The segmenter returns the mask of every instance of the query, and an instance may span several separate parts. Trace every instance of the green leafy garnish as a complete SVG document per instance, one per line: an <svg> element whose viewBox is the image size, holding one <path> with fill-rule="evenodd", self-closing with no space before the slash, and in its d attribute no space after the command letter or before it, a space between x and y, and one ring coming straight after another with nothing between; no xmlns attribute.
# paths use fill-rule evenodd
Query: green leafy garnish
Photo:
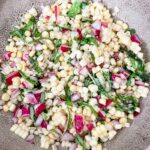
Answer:
<svg viewBox="0 0 150 150"><path fill-rule="evenodd" d="M135 73L132 73L129 77L129 78L127 82L127 86L131 86L132 83L132 79L138 77Z"/></svg>
<svg viewBox="0 0 150 150"><path fill-rule="evenodd" d="M132 28L129 28L125 31L127 32L128 30L131 34L132 35L136 33L136 30Z"/></svg>
<svg viewBox="0 0 150 150"><path fill-rule="evenodd" d="M71 95L71 91L68 85L68 84L64 87L65 93L65 97L64 97L66 101L66 103L68 106L72 106Z"/></svg>
<svg viewBox="0 0 150 150"><path fill-rule="evenodd" d="M81 8L84 9L88 4L88 2L82 2L81 4Z"/></svg>
<svg viewBox="0 0 150 150"><path fill-rule="evenodd" d="M87 17L83 17L85 18L82 18L82 23L86 23L87 22L92 23L93 21L93 20Z"/></svg>
<svg viewBox="0 0 150 150"><path fill-rule="evenodd" d="M95 62L95 57L93 53L91 52L90 51L90 55L93 62Z"/></svg>
<svg viewBox="0 0 150 150"><path fill-rule="evenodd" d="M84 86L87 87L91 84L92 84L92 81L90 77L89 76L85 78L84 82Z"/></svg>
<svg viewBox="0 0 150 150"><path fill-rule="evenodd" d="M93 37L84 37L82 41L80 43L81 46L86 45L86 44L99 46L99 45L95 38Z"/></svg>
<svg viewBox="0 0 150 150"><path fill-rule="evenodd" d="M14 36L12 37L16 36L23 40L25 40L25 31L30 30L28 29L33 29L34 25L35 27L36 22L36 18L35 17L31 17L28 23L24 25L25 26L19 29L17 28L16 27L14 31L10 32L11 36Z"/></svg>
<svg viewBox="0 0 150 150"><path fill-rule="evenodd" d="M135 97L131 96L119 95L117 98L118 102L117 100L116 106L118 110L123 111L131 112L135 112L135 110L138 105L138 101Z"/></svg>
<svg viewBox="0 0 150 150"><path fill-rule="evenodd" d="M4 83L6 78L6 75L2 73L1 74L1 82Z"/></svg>
<svg viewBox="0 0 150 150"><path fill-rule="evenodd" d="M41 95L40 102L43 103L45 99L45 93L44 91Z"/></svg>
<svg viewBox="0 0 150 150"><path fill-rule="evenodd" d="M30 117L33 122L35 121L34 109L31 105L30 110Z"/></svg>
<svg viewBox="0 0 150 150"><path fill-rule="evenodd" d="M30 57L30 62L33 66L33 67L36 72L37 77L41 77L43 73L42 69L39 67L38 63L36 58Z"/></svg>
<svg viewBox="0 0 150 150"><path fill-rule="evenodd" d="M69 83L72 79L73 79L75 75L71 75L68 80Z"/></svg>
<svg viewBox="0 0 150 150"><path fill-rule="evenodd" d="M76 135L75 138L75 142L80 145L82 146L83 150L86 150L86 145L82 138L78 135Z"/></svg>
<svg viewBox="0 0 150 150"><path fill-rule="evenodd" d="M46 113L42 112L42 116L44 120L48 120L48 117Z"/></svg>
<svg viewBox="0 0 150 150"><path fill-rule="evenodd" d="M7 86L6 82L5 78L6 80L6 75L2 73L1 74L1 82L5 84L4 85L2 89L3 92L6 92L8 90L8 86Z"/></svg>
<svg viewBox="0 0 150 150"><path fill-rule="evenodd" d="M62 43L60 39L56 39L53 41L56 48L59 48L60 47Z"/></svg>
<svg viewBox="0 0 150 150"><path fill-rule="evenodd" d="M105 80L109 85L109 92L111 90L111 86L112 82L110 78L110 73L106 71L104 71L103 74L103 76Z"/></svg>
<svg viewBox="0 0 150 150"><path fill-rule="evenodd" d="M73 3L71 8L70 9L67 13L68 17L73 18L80 13L82 8L81 7L82 3L81 0L75 0L75 2Z"/></svg>
<svg viewBox="0 0 150 150"><path fill-rule="evenodd" d="M59 62L61 56L59 52L56 50L55 50L52 56L52 58L51 58L55 65L56 64Z"/></svg>
<svg viewBox="0 0 150 150"><path fill-rule="evenodd" d="M26 75L24 75L26 74L21 71L19 71L22 77L26 80L32 84L36 86L38 85L38 81L32 79Z"/></svg>

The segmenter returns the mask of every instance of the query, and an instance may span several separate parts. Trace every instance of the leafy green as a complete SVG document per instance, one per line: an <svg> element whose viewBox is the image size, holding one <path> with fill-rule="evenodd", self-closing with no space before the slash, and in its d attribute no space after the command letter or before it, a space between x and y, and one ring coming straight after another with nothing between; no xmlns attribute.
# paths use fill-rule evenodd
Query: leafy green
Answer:
<svg viewBox="0 0 150 150"><path fill-rule="evenodd" d="M44 120L48 120L48 117L46 113L42 112L42 116Z"/></svg>
<svg viewBox="0 0 150 150"><path fill-rule="evenodd" d="M1 82L4 83L6 78L6 75L2 73L1 74Z"/></svg>
<svg viewBox="0 0 150 150"><path fill-rule="evenodd" d="M56 64L59 62L61 56L59 52L56 50L55 50L52 56L52 58L51 58L55 65Z"/></svg>
<svg viewBox="0 0 150 150"><path fill-rule="evenodd" d="M73 79L75 75L71 75L68 80L69 83L72 79Z"/></svg>
<svg viewBox="0 0 150 150"><path fill-rule="evenodd" d="M32 79L26 75L24 75L26 74L21 71L19 71L22 77L26 80L32 84L36 86L37 84L38 86L38 81Z"/></svg>
<svg viewBox="0 0 150 150"><path fill-rule="evenodd" d="M91 52L90 51L90 55L93 62L95 62L95 57L93 53Z"/></svg>
<svg viewBox="0 0 150 150"><path fill-rule="evenodd" d="M131 96L120 95L117 97L119 101L117 101L116 105L117 109L121 110L119 111L133 112L134 112L136 108L138 105L138 101L135 97Z"/></svg>
<svg viewBox="0 0 150 150"><path fill-rule="evenodd" d="M43 103L45 99L45 93L44 91L41 95L40 102Z"/></svg>
<svg viewBox="0 0 150 150"><path fill-rule="evenodd" d="M68 106L72 106L71 95L71 91L68 85L68 84L64 87L65 93L65 97L64 97L66 101L66 103Z"/></svg>
<svg viewBox="0 0 150 150"><path fill-rule="evenodd" d="M60 39L56 39L53 41L56 48L59 48L60 47L62 43Z"/></svg>
<svg viewBox="0 0 150 150"><path fill-rule="evenodd" d="M25 31L30 30L28 29L33 29L34 25L35 27L36 22L36 18L35 17L31 17L28 23L24 25L25 26L19 29L17 28L16 27L14 31L10 32L10 33L13 37L16 36L23 40L25 40Z"/></svg>
<svg viewBox="0 0 150 150"><path fill-rule="evenodd" d="M81 7L82 4L81 0L75 0L75 1L70 9L67 13L68 17L73 18L78 14L80 13L82 8Z"/></svg>
<svg viewBox="0 0 150 150"><path fill-rule="evenodd" d="M75 138L75 142L80 145L82 146L83 150L86 150L86 145L82 138L78 135L76 135Z"/></svg>
<svg viewBox="0 0 150 150"><path fill-rule="evenodd" d="M91 24L93 21L93 20L87 17L83 17L85 18L82 18L82 23L90 22Z"/></svg>
<svg viewBox="0 0 150 150"><path fill-rule="evenodd" d="M103 76L106 82L108 82L109 86L109 91L111 88L111 86L112 82L110 77L110 73L106 71L104 71L103 74Z"/></svg>
<svg viewBox="0 0 150 150"><path fill-rule="evenodd" d="M82 101L78 101L77 104L82 107L86 107L90 108L91 112L98 118L99 116L95 109L94 110L93 106L86 102Z"/></svg>
<svg viewBox="0 0 150 150"><path fill-rule="evenodd" d="M35 121L34 109L31 105L30 110L30 117L33 122Z"/></svg>
<svg viewBox="0 0 150 150"><path fill-rule="evenodd" d="M34 57L30 57L30 62L33 66L33 67L37 74L35 74L39 77L41 77L43 73L42 69L40 68L38 64L37 59L33 58Z"/></svg>
<svg viewBox="0 0 150 150"><path fill-rule="evenodd" d="M136 33L136 30L132 28L129 28L125 31L127 32L128 30L131 34L132 35Z"/></svg>
<svg viewBox="0 0 150 150"><path fill-rule="evenodd" d="M80 43L81 46L86 45L86 44L99 46L99 45L95 38L93 37L84 37L82 41Z"/></svg>
<svg viewBox="0 0 150 150"><path fill-rule="evenodd" d="M88 4L88 2L82 2L81 4L81 8L84 9Z"/></svg>
<svg viewBox="0 0 150 150"><path fill-rule="evenodd" d="M4 86L2 87L2 91L5 92L8 90L8 86L7 86L6 82L5 78L6 80L6 75L2 73L1 74L1 82L4 83Z"/></svg>
<svg viewBox="0 0 150 150"><path fill-rule="evenodd" d="M127 82L127 86L131 86L132 80L132 79L137 77L138 76L134 73L132 73L129 77L128 81Z"/></svg>
<svg viewBox="0 0 150 150"><path fill-rule="evenodd" d="M92 84L92 81L90 77L89 76L85 78L84 82L84 86L87 87L91 84Z"/></svg>
<svg viewBox="0 0 150 150"><path fill-rule="evenodd" d="M65 130L67 130L71 128L72 121L73 121L71 117L70 111L68 109L68 116L67 125Z"/></svg>

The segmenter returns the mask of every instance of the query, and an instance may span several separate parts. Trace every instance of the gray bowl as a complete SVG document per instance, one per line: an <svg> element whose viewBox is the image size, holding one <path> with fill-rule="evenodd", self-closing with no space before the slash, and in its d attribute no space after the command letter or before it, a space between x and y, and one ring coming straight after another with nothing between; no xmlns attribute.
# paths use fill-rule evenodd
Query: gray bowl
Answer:
<svg viewBox="0 0 150 150"><path fill-rule="evenodd" d="M120 11L118 17L127 22L128 22L131 27L136 29L136 30L143 42L143 45L142 45L146 60L150 62L150 49L149 51L150 45L150 0L102 0L108 7L112 9L116 6L120 7ZM107 150L150 150L150 94L149 97L141 102L142 113L134 120L130 128L123 129L114 139L106 144ZM40 8L41 5L45 5L49 3L48 0L0 0L0 51L4 50L4 47L9 36L9 32L12 28L18 21L20 17L23 13L29 9L34 5L36 8ZM29 144L14 134L9 131L12 124L11 120L11 116L8 114L0 113L0 150L40 150L40 144L33 145Z"/></svg>

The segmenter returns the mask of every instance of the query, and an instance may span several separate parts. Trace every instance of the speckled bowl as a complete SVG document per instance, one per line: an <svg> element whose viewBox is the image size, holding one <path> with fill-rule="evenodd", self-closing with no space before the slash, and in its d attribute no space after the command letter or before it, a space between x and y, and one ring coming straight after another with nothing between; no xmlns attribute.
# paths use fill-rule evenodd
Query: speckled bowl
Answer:
<svg viewBox="0 0 150 150"><path fill-rule="evenodd" d="M146 60L150 62L150 4L150 0L102 0L108 7L112 9L116 6L119 7L120 11L118 17L127 22L128 22L131 27L135 28L143 41L143 45L142 45ZM142 113L134 120L130 128L123 129L114 139L106 144L107 150L150 150L150 94L149 97L141 102ZM0 53L3 50L7 39L9 35L9 31L11 30L13 25L17 23L18 20L23 13L34 5L37 9L42 5L50 4L48 0L0 0ZM39 145L31 145L26 142L14 134L9 131L12 124L10 115L6 114L0 113L0 150L41 150Z"/></svg>

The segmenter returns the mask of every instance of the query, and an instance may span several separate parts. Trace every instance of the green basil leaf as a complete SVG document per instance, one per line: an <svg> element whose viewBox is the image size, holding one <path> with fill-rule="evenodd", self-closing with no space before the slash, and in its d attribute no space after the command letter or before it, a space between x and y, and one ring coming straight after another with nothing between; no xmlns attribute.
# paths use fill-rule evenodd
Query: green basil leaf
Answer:
<svg viewBox="0 0 150 150"><path fill-rule="evenodd" d="M95 38L93 37L84 37L82 41L80 43L81 46L86 45L86 44L99 46L99 45Z"/></svg>
<svg viewBox="0 0 150 150"><path fill-rule="evenodd" d="M131 34L132 35L136 33L136 30L132 28L129 28L125 31L127 32L128 30Z"/></svg>
<svg viewBox="0 0 150 150"><path fill-rule="evenodd" d="M61 40L60 39L56 39L55 41L54 39L54 44L56 48L59 48L62 44Z"/></svg>
<svg viewBox="0 0 150 150"><path fill-rule="evenodd" d="M69 88L68 84L64 87L65 93L65 97L66 103L68 106L72 106L71 95L70 86Z"/></svg>
<svg viewBox="0 0 150 150"><path fill-rule="evenodd" d="M44 91L41 95L40 102L43 103L44 103L45 99L45 93Z"/></svg>
<svg viewBox="0 0 150 150"><path fill-rule="evenodd" d="M48 120L48 117L46 113L42 112L42 116L44 120Z"/></svg>
<svg viewBox="0 0 150 150"><path fill-rule="evenodd" d="M34 109L31 105L30 110L30 117L33 122L35 121L35 118Z"/></svg>
<svg viewBox="0 0 150 150"><path fill-rule="evenodd" d="M82 6L81 0L75 0L75 1L72 5L72 6L68 12L67 13L68 17L73 18L81 12L81 4Z"/></svg>
<svg viewBox="0 0 150 150"><path fill-rule="evenodd" d="M75 138L75 142L80 145L82 146L83 150L86 150L86 145L82 138L78 135L76 135Z"/></svg>

